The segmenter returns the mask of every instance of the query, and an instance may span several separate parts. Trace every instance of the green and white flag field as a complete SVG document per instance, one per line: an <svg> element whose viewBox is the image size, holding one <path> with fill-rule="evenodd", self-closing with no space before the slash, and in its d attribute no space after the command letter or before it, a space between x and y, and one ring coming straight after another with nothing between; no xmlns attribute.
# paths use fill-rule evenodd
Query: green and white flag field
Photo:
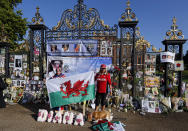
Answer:
<svg viewBox="0 0 188 131"><path fill-rule="evenodd" d="M50 106L51 108L63 106L61 105L67 105L73 103L77 103L82 102L86 100L90 100L95 98L95 93L94 76L94 72L92 71L84 73L62 78L61 77L57 77L52 79L48 79L47 82L47 88L50 101Z"/></svg>

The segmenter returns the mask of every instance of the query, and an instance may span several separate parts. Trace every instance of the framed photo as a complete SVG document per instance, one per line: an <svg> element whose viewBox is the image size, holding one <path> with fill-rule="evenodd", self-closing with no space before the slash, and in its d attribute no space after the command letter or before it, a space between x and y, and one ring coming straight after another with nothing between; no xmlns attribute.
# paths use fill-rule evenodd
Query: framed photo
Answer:
<svg viewBox="0 0 188 131"><path fill-rule="evenodd" d="M0 73L3 74L5 73L5 71L4 67L0 67Z"/></svg>
<svg viewBox="0 0 188 131"><path fill-rule="evenodd" d="M34 72L39 72L39 67L34 67L33 73Z"/></svg>
<svg viewBox="0 0 188 131"><path fill-rule="evenodd" d="M21 70L17 69L16 71L15 69L15 76L18 78L20 78L21 74Z"/></svg>
<svg viewBox="0 0 188 131"><path fill-rule="evenodd" d="M1 48L1 50L0 48L1 52L0 50L1 54L5 54L5 48Z"/></svg>
<svg viewBox="0 0 188 131"><path fill-rule="evenodd" d="M23 61L27 61L27 55L23 55Z"/></svg>
<svg viewBox="0 0 188 131"><path fill-rule="evenodd" d="M112 47L109 47L107 50L108 56L112 56Z"/></svg>
<svg viewBox="0 0 188 131"><path fill-rule="evenodd" d="M14 55L10 55L10 62L13 62L14 64Z"/></svg>
<svg viewBox="0 0 188 131"><path fill-rule="evenodd" d="M80 45L81 44L75 44L74 47L74 52L80 52L80 48L81 50Z"/></svg>
<svg viewBox="0 0 188 131"><path fill-rule="evenodd" d="M22 67L21 63L21 59L16 59L15 67L21 68Z"/></svg>
<svg viewBox="0 0 188 131"><path fill-rule="evenodd" d="M57 52L57 45L51 45L50 48L51 48L51 52Z"/></svg>
<svg viewBox="0 0 188 131"><path fill-rule="evenodd" d="M17 80L13 80L12 83L13 86L17 86Z"/></svg>
<svg viewBox="0 0 188 131"><path fill-rule="evenodd" d="M23 68L27 68L27 63L23 63Z"/></svg>
<svg viewBox="0 0 188 131"><path fill-rule="evenodd" d="M101 56L106 56L106 48L101 48L100 52Z"/></svg>
<svg viewBox="0 0 188 131"><path fill-rule="evenodd" d="M25 80L22 80L21 82L21 86L24 87L25 83Z"/></svg>
<svg viewBox="0 0 188 131"><path fill-rule="evenodd" d="M17 86L19 87L21 83L20 84L20 80L17 80Z"/></svg>
<svg viewBox="0 0 188 131"><path fill-rule="evenodd" d="M1 54L0 57L0 67L4 67L5 65L5 56L4 58Z"/></svg>
<svg viewBox="0 0 188 131"><path fill-rule="evenodd" d="M62 47L62 52L69 52L69 45L67 44L63 44Z"/></svg>
<svg viewBox="0 0 188 131"><path fill-rule="evenodd" d="M22 70L22 55L15 55L14 62L15 60L14 65L15 69L19 69Z"/></svg>
<svg viewBox="0 0 188 131"><path fill-rule="evenodd" d="M9 67L14 67L14 63L9 63Z"/></svg>
<svg viewBox="0 0 188 131"><path fill-rule="evenodd" d="M149 112L155 112L155 101L148 101L148 106L149 104L148 108Z"/></svg>

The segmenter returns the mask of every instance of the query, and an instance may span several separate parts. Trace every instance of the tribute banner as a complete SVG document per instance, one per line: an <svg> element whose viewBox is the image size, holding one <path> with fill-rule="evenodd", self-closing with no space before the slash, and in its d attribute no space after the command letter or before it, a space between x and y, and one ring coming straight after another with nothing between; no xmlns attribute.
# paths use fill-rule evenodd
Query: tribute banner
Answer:
<svg viewBox="0 0 188 131"><path fill-rule="evenodd" d="M69 76L86 72L91 71L98 72L100 68L101 64L105 64L107 65L107 69L111 68L112 64L112 58L110 57L76 57L70 57L52 56L48 56L47 59L47 79L53 77L56 73L58 68L61 68L61 73L63 73L66 77Z"/></svg>
<svg viewBox="0 0 188 131"><path fill-rule="evenodd" d="M145 79L145 84L146 88L157 87L157 88L160 87L160 77L154 77L146 76Z"/></svg>
<svg viewBox="0 0 188 131"><path fill-rule="evenodd" d="M162 63L169 62L169 63L173 63L174 65L175 53L169 52L161 52L160 55L160 59Z"/></svg>
<svg viewBox="0 0 188 131"><path fill-rule="evenodd" d="M95 93L94 76L94 72L92 71L72 76L63 78L61 77L56 77L48 80L47 83L47 88L50 101L50 106L51 108L63 106L61 105L69 105L67 104L82 102L86 100L90 100L95 98Z"/></svg>
<svg viewBox="0 0 188 131"><path fill-rule="evenodd" d="M98 41L96 40L57 40L55 41L47 41L47 48L46 50L48 55L51 56L95 56L97 55L97 51Z"/></svg>

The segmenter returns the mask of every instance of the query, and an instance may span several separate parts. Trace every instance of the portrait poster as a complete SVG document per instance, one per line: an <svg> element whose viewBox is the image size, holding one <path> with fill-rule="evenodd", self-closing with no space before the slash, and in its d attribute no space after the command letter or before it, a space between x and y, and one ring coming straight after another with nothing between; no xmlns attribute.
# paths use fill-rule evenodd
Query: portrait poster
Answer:
<svg viewBox="0 0 188 131"><path fill-rule="evenodd" d="M14 62L14 69L16 70L17 69L22 70L22 55L15 55Z"/></svg>
<svg viewBox="0 0 188 131"><path fill-rule="evenodd" d="M49 78L55 75L57 70L57 69L61 68L61 73L65 75L66 77L69 76L76 74L82 73L90 71L98 72L101 64L105 64L107 65L107 69L110 69L112 65L112 58L110 57L78 57L68 57L52 56L48 56L47 59L47 77Z"/></svg>
<svg viewBox="0 0 188 131"><path fill-rule="evenodd" d="M142 100L142 109L146 111L146 112L155 113L161 113L159 106L159 101L154 101Z"/></svg>
<svg viewBox="0 0 188 131"><path fill-rule="evenodd" d="M169 52L168 52L161 52L160 55L160 59L162 63L168 63L166 62L173 63L174 65L175 53Z"/></svg>

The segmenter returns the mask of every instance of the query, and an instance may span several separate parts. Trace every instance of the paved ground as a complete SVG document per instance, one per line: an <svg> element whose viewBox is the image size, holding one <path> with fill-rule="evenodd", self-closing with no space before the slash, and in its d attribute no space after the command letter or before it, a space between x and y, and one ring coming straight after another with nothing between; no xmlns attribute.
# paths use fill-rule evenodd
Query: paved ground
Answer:
<svg viewBox="0 0 188 131"><path fill-rule="evenodd" d="M7 108L0 108L0 131L52 131L50 130L57 131L62 131L66 130L75 131L86 131L90 130L91 124L88 122L85 123L84 127L77 126L71 125L57 124L44 122L44 123L37 122L36 119L37 113L39 108L49 108L48 106L42 107L41 105L27 104L23 105L17 104L15 105L10 105L9 104ZM179 113L171 113L167 115L157 114L147 114L144 116L142 116L137 113L128 112L128 113L123 112L119 112L113 108L112 112L114 113L114 121L118 120L126 124L126 131L188 131L188 114L187 112Z"/></svg>

